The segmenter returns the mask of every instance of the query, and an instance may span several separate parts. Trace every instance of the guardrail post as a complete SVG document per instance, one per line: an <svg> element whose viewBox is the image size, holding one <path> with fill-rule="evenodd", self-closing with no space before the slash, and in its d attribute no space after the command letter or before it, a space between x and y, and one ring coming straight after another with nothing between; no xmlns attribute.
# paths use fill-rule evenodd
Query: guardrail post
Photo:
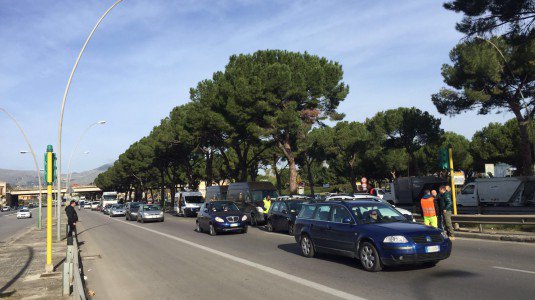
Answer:
<svg viewBox="0 0 535 300"><path fill-rule="evenodd" d="M71 244L67 246L67 251L65 259L63 266L63 273L62 292L64 296L66 296L70 295L71 281L72 275L73 273L72 268L73 270L73 265L72 260L73 262L74 251L73 246L71 240Z"/></svg>

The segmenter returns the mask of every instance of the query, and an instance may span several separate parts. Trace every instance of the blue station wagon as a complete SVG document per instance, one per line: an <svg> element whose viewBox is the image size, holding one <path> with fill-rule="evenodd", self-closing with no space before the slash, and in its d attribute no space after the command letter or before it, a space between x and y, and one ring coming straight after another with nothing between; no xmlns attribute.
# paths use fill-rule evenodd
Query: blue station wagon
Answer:
<svg viewBox="0 0 535 300"><path fill-rule="evenodd" d="M410 222L401 214L390 206L376 201L334 201L304 205L295 222L295 239L300 245L302 254L307 257L314 257L316 253L321 252L336 254L360 259L363 269L374 272L379 271L386 265L409 264L418 264L422 263L433 266L440 261L449 257L452 249L452 243L445 233L435 228Z"/></svg>

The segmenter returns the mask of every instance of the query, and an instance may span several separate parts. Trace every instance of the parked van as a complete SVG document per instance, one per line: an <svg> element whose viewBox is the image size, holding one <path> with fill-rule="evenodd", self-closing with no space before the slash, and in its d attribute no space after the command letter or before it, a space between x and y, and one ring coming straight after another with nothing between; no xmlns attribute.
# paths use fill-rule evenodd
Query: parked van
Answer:
<svg viewBox="0 0 535 300"><path fill-rule="evenodd" d="M205 197L206 201L223 201L227 200L227 198L228 186L223 186L215 185L213 186L208 186L206 189L206 193Z"/></svg>
<svg viewBox="0 0 535 300"><path fill-rule="evenodd" d="M457 204L460 206L478 206L478 203L483 206L523 206L535 204L534 195L535 197L535 177L506 177L504 178L486 178L478 179L464 186L457 198Z"/></svg>
<svg viewBox="0 0 535 300"><path fill-rule="evenodd" d="M192 216L196 217L199 210L201 206L204 202L204 199L201 192L197 191L192 192L179 192L175 194L175 201L174 210L177 215L187 217Z"/></svg>
<svg viewBox="0 0 535 300"><path fill-rule="evenodd" d="M263 212L263 199L269 194L272 200L274 200L279 196L273 184L269 182L239 182L237 183L231 183L228 188L227 195L227 201L234 201L241 211L245 213L251 225L255 226L265 222Z"/></svg>

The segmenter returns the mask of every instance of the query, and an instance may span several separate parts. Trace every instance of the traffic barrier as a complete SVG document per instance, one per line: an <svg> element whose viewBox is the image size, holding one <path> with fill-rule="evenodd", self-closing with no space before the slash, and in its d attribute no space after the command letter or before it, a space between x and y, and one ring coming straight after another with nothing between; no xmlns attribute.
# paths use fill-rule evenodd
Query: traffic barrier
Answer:
<svg viewBox="0 0 535 300"><path fill-rule="evenodd" d="M82 276L82 269L80 266L80 258L77 238L76 235L67 238L67 251L65 261L63 265L63 296L68 296L72 294L73 298L80 300L85 300L86 298L85 290L81 276Z"/></svg>
<svg viewBox="0 0 535 300"><path fill-rule="evenodd" d="M452 215L452 221L457 223L472 224L498 224L521 225L535 225L535 215Z"/></svg>

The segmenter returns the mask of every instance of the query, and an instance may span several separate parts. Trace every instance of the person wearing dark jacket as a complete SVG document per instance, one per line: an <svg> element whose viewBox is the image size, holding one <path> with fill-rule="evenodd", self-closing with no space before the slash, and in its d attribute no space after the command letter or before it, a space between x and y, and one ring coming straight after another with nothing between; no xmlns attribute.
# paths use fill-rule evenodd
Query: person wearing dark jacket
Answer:
<svg viewBox="0 0 535 300"><path fill-rule="evenodd" d="M76 203L73 199L65 209L66 214L69 228L67 237L71 237L74 231L75 233L76 231L76 222L78 221L78 217L76 212L74 208L76 205Z"/></svg>
<svg viewBox="0 0 535 300"><path fill-rule="evenodd" d="M446 186L441 186L439 191L441 196L440 198L441 200L441 209L443 213L443 217L447 233L451 240L454 240L454 231L452 222L451 218L453 211L453 204L452 197L451 193L447 191Z"/></svg>
<svg viewBox="0 0 535 300"><path fill-rule="evenodd" d="M440 196L437 192L436 190L432 190L431 193L431 194L434 198L434 203L436 211L437 221L438 228L441 230L443 230L443 219L442 214L443 216L443 211L441 208L441 203Z"/></svg>

